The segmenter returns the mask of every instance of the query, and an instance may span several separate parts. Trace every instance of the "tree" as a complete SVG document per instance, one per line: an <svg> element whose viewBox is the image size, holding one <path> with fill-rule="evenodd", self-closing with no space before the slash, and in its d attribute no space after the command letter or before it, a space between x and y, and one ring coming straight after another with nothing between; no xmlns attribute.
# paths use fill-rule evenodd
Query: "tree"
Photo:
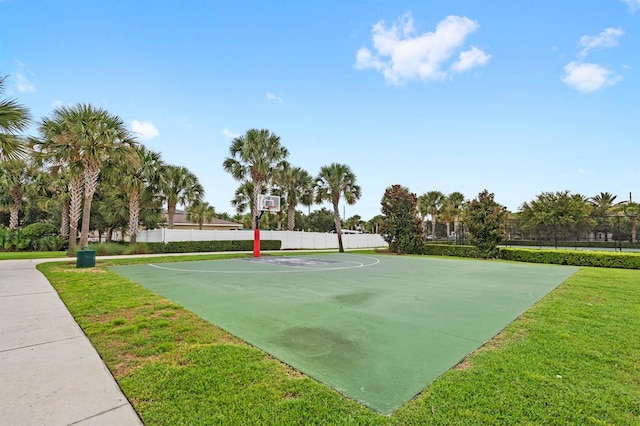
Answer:
<svg viewBox="0 0 640 426"><path fill-rule="evenodd" d="M338 236L339 252L344 252L342 237L341 223L339 209L339 200L343 197L348 205L353 205L361 197L361 189L356 183L356 176L347 165L337 163L333 163L322 167L316 179L316 195L315 199L317 203L331 202L333 209L335 229Z"/></svg>
<svg viewBox="0 0 640 426"><path fill-rule="evenodd" d="M291 231L295 229L295 209L299 203L306 206L310 206L313 202L313 189L314 181L310 174L305 170L299 167L293 167L287 162L283 162L282 167L276 170L274 176L274 183L279 189L284 199L284 205L286 205L287 211L288 230Z"/></svg>
<svg viewBox="0 0 640 426"><path fill-rule="evenodd" d="M418 199L414 193L410 193L408 189L399 185L393 185L386 189L381 201L382 220L381 229L384 238L389 244L389 251L397 253L421 253L424 242L424 234L422 222L419 217L417 209Z"/></svg>
<svg viewBox="0 0 640 426"><path fill-rule="evenodd" d="M72 177L70 181L72 201L77 196L78 186L84 185L84 201L82 213L82 225L80 241L81 246L87 246L92 202L98 183L98 179L103 166L106 162L126 162L133 152L132 148L137 144L121 119L100 108L96 108L89 104L78 104L72 107L58 107L54 112L52 117L43 119L40 128L45 140L41 141L42 153L49 156L55 164L66 166L72 168ZM73 216L71 222L77 222ZM70 241L70 248L75 243Z"/></svg>
<svg viewBox="0 0 640 426"><path fill-rule="evenodd" d="M367 222L367 226L368 232L375 234L379 234L380 232L380 227L383 223L384 217L383 215L376 215L368 221Z"/></svg>
<svg viewBox="0 0 640 426"><path fill-rule="evenodd" d="M427 214L431 217L432 229L431 234L435 240L436 237L436 230L435 232L437 217L445 200L444 194L440 191L434 190L422 195L418 198L418 208L424 220Z"/></svg>
<svg viewBox="0 0 640 426"><path fill-rule="evenodd" d="M558 240L570 240L573 236L578 240L580 233L589 229L593 222L590 216L591 206L587 203L585 198L579 194L572 194L566 190L553 193L549 192L544 192L538 195L535 200L523 203L520 217L523 229L529 232L534 232L537 238L552 240L557 243Z"/></svg>
<svg viewBox="0 0 640 426"><path fill-rule="evenodd" d="M164 165L160 171L159 187L163 198L167 202L168 225L168 229L173 229L176 207L178 203L185 205L192 204L201 200L204 195L204 190L197 177L185 167L181 166L168 165Z"/></svg>
<svg viewBox="0 0 640 426"><path fill-rule="evenodd" d="M446 197L447 199L446 203L448 207L453 214L454 218L454 233L458 234L459 223L459 219L464 207L465 201L464 195L460 192L453 192Z"/></svg>
<svg viewBox="0 0 640 426"><path fill-rule="evenodd" d="M637 242L637 236L636 225L637 219L640 215L640 203L630 201L625 203L623 208L625 215L629 218L631 225L631 240L633 243Z"/></svg>
<svg viewBox="0 0 640 426"><path fill-rule="evenodd" d="M28 109L18 103L13 99L4 99L0 98L0 161L22 158L27 154L27 147L25 143L25 139L21 138L17 133L25 131L31 122L31 118ZM0 95L4 94L6 77L0 77Z"/></svg>
<svg viewBox="0 0 640 426"><path fill-rule="evenodd" d="M135 245L137 241L137 235L140 219L140 201L142 193L145 188L153 188L159 193L160 176L164 163L162 162L160 154L148 149L142 145L136 146L136 161L132 161L128 163L122 180L122 186L127 191L129 198L129 214L128 229L130 244Z"/></svg>
<svg viewBox="0 0 640 426"><path fill-rule="evenodd" d="M203 223L212 221L216 216L215 209L208 202L196 201L188 207L186 211L188 220L195 223L199 224L199 230L202 230Z"/></svg>
<svg viewBox="0 0 640 426"><path fill-rule="evenodd" d="M13 159L0 162L0 206L6 206L10 214L9 227L10 230L15 230L19 224L19 217L20 209L24 200L24 196L29 178L26 161L21 159Z"/></svg>
<svg viewBox="0 0 640 426"><path fill-rule="evenodd" d="M329 232L335 229L334 215L328 209L323 207L323 208L316 210L312 211L308 216L308 230L312 232Z"/></svg>
<svg viewBox="0 0 640 426"><path fill-rule="evenodd" d="M223 165L224 170L232 175L234 179L242 182L246 181L251 182L253 189L251 209L252 221L252 229L256 227L255 219L257 215L258 199L262 187L271 183L274 170L289 154L287 149L280 144L280 137L265 129L250 129L243 135L234 138L229 149L229 157L225 158Z"/></svg>
<svg viewBox="0 0 640 426"><path fill-rule="evenodd" d="M607 192L601 192L601 193L591 198L591 202L594 207L593 214L596 221L596 232L600 231L604 232L605 241L608 241L608 235L611 225L610 217L614 212L619 203L614 203L617 196Z"/></svg>
<svg viewBox="0 0 640 426"><path fill-rule="evenodd" d="M360 215L354 215L344 221L344 226L348 229L353 230L360 231L365 223L362 219Z"/></svg>
<svg viewBox="0 0 640 426"><path fill-rule="evenodd" d="M497 253L497 246L503 239L504 230L503 230L507 212L505 207L494 201L494 194L489 192L485 189L474 199L468 205L465 214L465 223L471 236L471 243L477 247L482 257L494 257Z"/></svg>

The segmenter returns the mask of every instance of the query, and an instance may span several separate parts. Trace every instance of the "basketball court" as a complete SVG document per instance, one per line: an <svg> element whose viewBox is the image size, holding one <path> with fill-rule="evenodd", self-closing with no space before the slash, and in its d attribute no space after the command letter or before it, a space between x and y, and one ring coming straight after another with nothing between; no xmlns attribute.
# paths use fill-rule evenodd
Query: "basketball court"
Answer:
<svg viewBox="0 0 640 426"><path fill-rule="evenodd" d="M381 413L388 414L423 390L427 385L495 335L524 311L577 271L577 267L384 255L334 254L282 256L124 266L112 267L116 272L171 300L319 381Z"/></svg>

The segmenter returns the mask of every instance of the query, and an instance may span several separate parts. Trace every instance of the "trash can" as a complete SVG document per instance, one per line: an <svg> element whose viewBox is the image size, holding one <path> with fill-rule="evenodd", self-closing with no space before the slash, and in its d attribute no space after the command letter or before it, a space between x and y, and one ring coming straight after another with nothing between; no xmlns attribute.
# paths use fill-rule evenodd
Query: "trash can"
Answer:
<svg viewBox="0 0 640 426"><path fill-rule="evenodd" d="M88 247L82 247L82 249L78 250L77 255L76 268L84 268L95 267L96 251Z"/></svg>

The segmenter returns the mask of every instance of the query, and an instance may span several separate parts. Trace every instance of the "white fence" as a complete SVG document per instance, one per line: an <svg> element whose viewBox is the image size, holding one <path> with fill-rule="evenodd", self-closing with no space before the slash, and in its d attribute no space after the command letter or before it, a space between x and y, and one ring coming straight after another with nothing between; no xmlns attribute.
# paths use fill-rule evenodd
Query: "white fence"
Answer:
<svg viewBox="0 0 640 426"><path fill-rule="evenodd" d="M138 232L137 242L162 242L185 241L217 241L240 240L253 240L253 230L232 230L228 231L208 230L155 229ZM281 249L327 249L338 248L338 242L336 233L301 232L297 231L273 231L261 230L261 240L278 240L282 242ZM344 249L383 247L389 246L379 234L342 234Z"/></svg>

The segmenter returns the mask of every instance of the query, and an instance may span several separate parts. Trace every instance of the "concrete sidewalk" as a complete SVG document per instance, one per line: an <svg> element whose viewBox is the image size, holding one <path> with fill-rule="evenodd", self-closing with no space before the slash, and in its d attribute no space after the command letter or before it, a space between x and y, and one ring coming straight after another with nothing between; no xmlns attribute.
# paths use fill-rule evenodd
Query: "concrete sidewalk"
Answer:
<svg viewBox="0 0 640 426"><path fill-rule="evenodd" d="M37 263L72 259L12 260L0 261L0 424L12 425L142 425L142 423L99 356L48 281L36 268Z"/></svg>

